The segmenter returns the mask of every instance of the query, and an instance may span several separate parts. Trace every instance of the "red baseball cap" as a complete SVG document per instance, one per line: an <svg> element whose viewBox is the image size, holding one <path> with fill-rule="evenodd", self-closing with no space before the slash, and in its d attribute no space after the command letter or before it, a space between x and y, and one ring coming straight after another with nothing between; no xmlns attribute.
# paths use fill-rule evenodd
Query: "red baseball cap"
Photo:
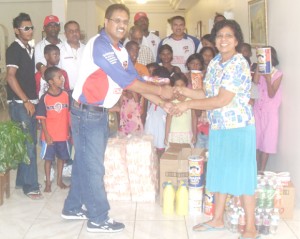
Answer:
<svg viewBox="0 0 300 239"><path fill-rule="evenodd" d="M58 17L53 15L48 15L50 16L46 16L44 20L44 26L46 26L50 23L53 23L60 24L59 18Z"/></svg>
<svg viewBox="0 0 300 239"><path fill-rule="evenodd" d="M144 17L148 19L147 14L144 12L139 12L135 14L134 18L134 22L139 20L140 18Z"/></svg>

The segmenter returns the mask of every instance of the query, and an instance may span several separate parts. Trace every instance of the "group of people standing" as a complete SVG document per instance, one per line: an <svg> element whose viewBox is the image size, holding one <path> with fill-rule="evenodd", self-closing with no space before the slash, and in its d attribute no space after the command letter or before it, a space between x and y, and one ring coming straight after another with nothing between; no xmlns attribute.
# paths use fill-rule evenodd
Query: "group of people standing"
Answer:
<svg viewBox="0 0 300 239"><path fill-rule="evenodd" d="M80 56L82 62L77 65L74 84L69 80L70 90L73 90L71 103L64 99L67 103L53 104L52 98L64 94L62 88L66 79L56 67L49 67L42 73L50 86L44 96L40 119L47 119L48 111L55 110L57 114L68 105L71 109L71 128L74 147L76 151L73 165L70 189L61 214L64 219L88 219L87 228L88 232L115 232L124 230L125 225L110 218L108 212L110 208L105 191L103 179L105 171L103 160L109 134L108 123L108 112L119 100L124 90L139 94L153 104L160 107L172 117L177 117L190 110L205 110L210 124L209 136L209 159L207 169L207 188L215 193L216 205L212 220L196 225L193 229L197 231L225 230L223 216L227 194L241 196L246 215L246 228L240 239L259 238L255 228L254 217L257 168L256 161L256 137L255 122L252 107L249 103L252 78L249 64L245 58L239 53L243 42L243 36L240 26L236 21L223 19L214 25L211 36L218 53L208 64L204 81L204 88L192 89L180 74L186 73L192 65L186 64L189 57L197 51L200 41L184 33L185 23L183 17L174 17L171 23L173 34L159 43L156 36L148 31L149 20L144 12L136 14L134 19L138 29L142 29L143 37L131 35L132 39L139 38L139 45L146 40L150 50L163 61L163 50L159 50L159 46L170 45L173 52L172 75L178 78L171 85L147 84L135 68L130 51L119 42L126 37L130 15L128 8L122 4L113 4L106 9L103 29L95 36L89 40ZM17 185L22 186L24 193L32 198L41 196L37 179L36 156L36 127L35 108L38 100L34 78L35 67L41 72L46 63L41 60L34 61L33 50L28 43L32 38L33 26L28 14L21 14L14 19L13 25L17 38L7 50L7 74L9 107L12 120L24 123L24 130L29 130L34 138L34 143L28 144L28 152L31 160L30 165L20 165L17 177ZM66 36L65 49L71 55L64 55L61 48L61 61L76 60L82 46L74 35L78 34L79 25L74 22L69 25L77 29L70 29L68 41L68 24L65 25ZM258 82L265 85L263 93L264 97L276 94L280 83L270 88L278 77L283 77L277 69L272 74L260 77ZM61 42L53 37L57 24L47 26L44 22L45 31L49 26L49 38L44 39L57 46ZM58 145L50 155L63 155L63 146ZM160 76L161 67L153 71L153 76ZM50 132L45 124L42 128L45 136ZM57 23L54 16L54 20L47 19L48 23ZM61 64L60 66L69 74L68 68ZM45 138L50 145L54 139ZM174 102L169 101L175 97L180 100ZM174 72L178 68L182 72ZM132 49L135 44L130 43ZM72 45L75 38L76 44ZM49 105L44 105L49 101Z"/></svg>

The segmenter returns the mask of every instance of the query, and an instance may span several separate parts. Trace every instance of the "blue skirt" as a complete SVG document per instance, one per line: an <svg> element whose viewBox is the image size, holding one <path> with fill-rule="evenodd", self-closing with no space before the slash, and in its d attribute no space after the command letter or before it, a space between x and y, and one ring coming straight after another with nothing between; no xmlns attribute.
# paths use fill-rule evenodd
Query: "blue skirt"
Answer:
<svg viewBox="0 0 300 239"><path fill-rule="evenodd" d="M210 192L218 192L224 194L231 194L235 196L246 195L254 195L257 185L257 175L256 152L256 145L255 126L251 125L246 127L241 128L218 130L210 130L209 135L209 157L207 167L206 186Z"/></svg>

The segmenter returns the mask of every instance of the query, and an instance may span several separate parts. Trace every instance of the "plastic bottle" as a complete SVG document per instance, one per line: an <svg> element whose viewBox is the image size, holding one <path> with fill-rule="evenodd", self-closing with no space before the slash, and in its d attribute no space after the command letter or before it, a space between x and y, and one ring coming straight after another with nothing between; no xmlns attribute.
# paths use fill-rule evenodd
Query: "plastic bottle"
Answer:
<svg viewBox="0 0 300 239"><path fill-rule="evenodd" d="M237 208L234 208L234 211L231 218L231 232L236 233L238 232L238 222L239 216Z"/></svg>
<svg viewBox="0 0 300 239"><path fill-rule="evenodd" d="M263 217L263 230L262 234L267 235L269 234L270 230L270 211L271 211L270 209L266 209L265 213Z"/></svg>
<svg viewBox="0 0 300 239"><path fill-rule="evenodd" d="M188 202L189 198L188 191L186 184L183 182L181 182L179 187L177 191L176 192L176 214L179 215L188 215Z"/></svg>
<svg viewBox="0 0 300 239"><path fill-rule="evenodd" d="M175 195L175 191L173 186L171 182L172 181L168 181L165 185L163 192L163 214L168 215L172 215L174 212L174 207Z"/></svg>
<svg viewBox="0 0 300 239"><path fill-rule="evenodd" d="M266 182L262 180L260 184L258 195L258 199L257 206L259 208L264 208L266 199Z"/></svg>
<svg viewBox="0 0 300 239"><path fill-rule="evenodd" d="M280 218L279 214L279 210L276 208L274 208L273 213L271 216L270 228L270 232L271 234L275 234L277 231Z"/></svg>
<svg viewBox="0 0 300 239"><path fill-rule="evenodd" d="M242 210L241 209L239 213L238 226L238 232L242 234L245 230L246 225L245 212Z"/></svg>
<svg viewBox="0 0 300 239"><path fill-rule="evenodd" d="M274 207L274 199L275 191L274 184L272 180L268 180L268 184L266 188L266 192L265 207L266 209L270 209Z"/></svg>
<svg viewBox="0 0 300 239"><path fill-rule="evenodd" d="M262 209L260 208L258 208L255 213L255 222L256 230L260 233L262 233L263 229L263 222L262 213Z"/></svg>

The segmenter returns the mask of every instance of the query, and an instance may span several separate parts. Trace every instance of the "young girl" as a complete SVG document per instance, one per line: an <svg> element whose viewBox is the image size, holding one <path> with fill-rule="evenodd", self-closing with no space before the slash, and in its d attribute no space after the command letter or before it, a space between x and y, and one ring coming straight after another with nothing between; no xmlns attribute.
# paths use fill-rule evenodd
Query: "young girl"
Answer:
<svg viewBox="0 0 300 239"><path fill-rule="evenodd" d="M254 81L257 85L259 93L259 99L256 100L254 104L254 113L256 125L257 158L258 170L260 171L264 171L270 154L275 154L277 151L278 131L279 119L279 109L281 102L282 97L281 86L281 82L283 73L275 67L279 64L276 51L272 46L271 49L272 70L271 74L259 74L257 69L254 75Z"/></svg>
<svg viewBox="0 0 300 239"><path fill-rule="evenodd" d="M188 87L191 88L192 88L192 71L202 71L204 63L203 57L199 54L197 53L193 53L195 54L190 55L187 60L186 62L186 66L189 71L186 75L188 80ZM203 78L202 72L198 72L200 73L201 80L202 82Z"/></svg>
<svg viewBox="0 0 300 239"><path fill-rule="evenodd" d="M196 115L194 110L188 110L179 116L173 116L169 114L167 116L165 135L165 144L167 145L170 143L183 143L194 144L196 141ZM188 80L184 73L174 73L171 77L171 86L180 87L186 87L188 84ZM176 104L188 100L190 99L182 95L177 95L175 100L171 101Z"/></svg>
<svg viewBox="0 0 300 239"><path fill-rule="evenodd" d="M202 73L203 73L203 77L205 77L206 72L209 62L215 57L216 53L214 49L215 48L209 47L203 47L200 51L199 53L203 58L204 61Z"/></svg>
<svg viewBox="0 0 300 239"><path fill-rule="evenodd" d="M173 59L173 50L171 46L167 44L166 44L159 46L158 53L159 59L161 62L162 66L163 66L168 69L169 73L172 74L173 72L176 73L181 72L180 68L177 66L172 65L171 63Z"/></svg>
<svg viewBox="0 0 300 239"><path fill-rule="evenodd" d="M164 138L165 140L165 135L166 119L167 113L159 106L149 101L148 104L147 115L145 125L145 133L153 135L154 139L154 145L156 148L157 153L159 160L165 149ZM168 78L170 77L169 71L164 67L160 66L153 70L152 75L153 77Z"/></svg>

